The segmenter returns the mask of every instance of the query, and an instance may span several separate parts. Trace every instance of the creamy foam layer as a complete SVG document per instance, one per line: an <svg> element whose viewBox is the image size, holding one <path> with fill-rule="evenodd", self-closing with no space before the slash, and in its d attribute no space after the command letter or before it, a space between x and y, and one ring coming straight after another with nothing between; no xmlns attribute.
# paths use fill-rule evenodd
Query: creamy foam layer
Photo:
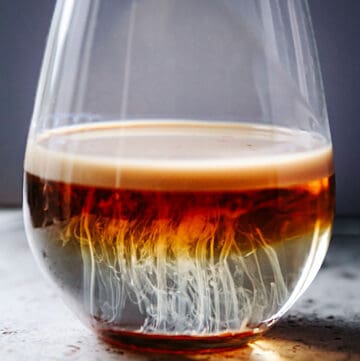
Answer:
<svg viewBox="0 0 360 361"><path fill-rule="evenodd" d="M90 124L73 127L60 128L45 132L28 142L25 160L25 170L34 175L50 180L102 187L119 187L132 189L187 190L230 190L277 187L299 184L333 175L332 147L322 136L307 132L271 126L255 126L248 124L200 122L132 121Z"/></svg>

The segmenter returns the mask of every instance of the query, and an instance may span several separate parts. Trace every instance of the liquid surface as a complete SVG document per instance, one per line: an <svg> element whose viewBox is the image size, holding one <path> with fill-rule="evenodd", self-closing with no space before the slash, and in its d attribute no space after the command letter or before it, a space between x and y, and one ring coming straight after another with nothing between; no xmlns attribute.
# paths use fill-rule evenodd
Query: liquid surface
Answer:
<svg viewBox="0 0 360 361"><path fill-rule="evenodd" d="M314 277L324 257L329 239L334 209L334 182L331 147L319 136L304 132L268 127L190 123L167 124L136 122L132 124L108 124L66 128L48 132L28 144L25 166L25 210L32 247L46 271L59 286L74 308L109 342L148 349L163 347L173 351L234 347L264 330L294 303Z"/></svg>
<svg viewBox="0 0 360 361"><path fill-rule="evenodd" d="M28 145L25 162L25 169L30 173L49 179L80 184L137 189L200 190L205 188L215 190L270 187L297 184L328 176L333 173L332 154L331 146L320 136L306 132L268 126L259 127L237 124L208 124L197 122L166 123L126 122L63 128L45 133Z"/></svg>

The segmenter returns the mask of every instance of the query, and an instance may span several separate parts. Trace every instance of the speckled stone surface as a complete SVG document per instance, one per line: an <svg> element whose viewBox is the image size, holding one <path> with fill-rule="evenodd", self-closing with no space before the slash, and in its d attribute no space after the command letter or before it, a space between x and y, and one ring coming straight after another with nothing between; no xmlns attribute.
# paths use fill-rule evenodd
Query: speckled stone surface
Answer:
<svg viewBox="0 0 360 361"><path fill-rule="evenodd" d="M91 361L136 360L161 361L170 360L206 360L299 361L324 360L328 361L353 360L360 360L360 237L349 234L345 236L335 235L325 262L315 281L290 312L265 336L251 345L232 352L209 355L177 356L137 353L112 348L98 339L78 321L62 302L53 289L44 279L37 267L28 247L23 229L21 211L0 210L0 232L2 236L0 256L0 361L65 360Z"/></svg>

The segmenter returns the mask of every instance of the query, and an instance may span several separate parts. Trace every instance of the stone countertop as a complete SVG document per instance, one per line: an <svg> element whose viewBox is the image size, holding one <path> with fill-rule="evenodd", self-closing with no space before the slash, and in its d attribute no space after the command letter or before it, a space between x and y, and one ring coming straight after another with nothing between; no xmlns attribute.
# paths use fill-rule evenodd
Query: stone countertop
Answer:
<svg viewBox="0 0 360 361"><path fill-rule="evenodd" d="M178 356L138 353L116 349L104 343L81 324L62 302L52 287L47 284L37 267L27 244L22 223L21 210L0 210L0 231L3 239L0 254L0 361L41 360L117 361L134 360L144 361L187 360L228 360L278 361L321 360L331 361L350 360L360 360L360 235L354 235L350 232L346 235L335 235L324 264L314 282L289 313L265 336L252 344L235 351L225 353L206 355Z"/></svg>

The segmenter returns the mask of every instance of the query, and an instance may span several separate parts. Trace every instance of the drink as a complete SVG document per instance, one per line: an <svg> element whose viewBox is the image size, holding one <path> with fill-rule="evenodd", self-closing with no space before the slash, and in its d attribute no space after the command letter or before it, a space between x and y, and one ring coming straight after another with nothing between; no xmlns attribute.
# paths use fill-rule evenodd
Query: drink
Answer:
<svg viewBox="0 0 360 361"><path fill-rule="evenodd" d="M26 205L33 248L52 277L75 306L79 308L103 337L149 348L165 340L164 346L171 349L198 349L234 345L263 331L290 306L311 280L324 256L329 238L334 208L334 183L331 148L323 138L309 133L273 127L229 124L204 125L200 122L133 122L102 124L63 128L45 133L28 146L25 163Z"/></svg>

